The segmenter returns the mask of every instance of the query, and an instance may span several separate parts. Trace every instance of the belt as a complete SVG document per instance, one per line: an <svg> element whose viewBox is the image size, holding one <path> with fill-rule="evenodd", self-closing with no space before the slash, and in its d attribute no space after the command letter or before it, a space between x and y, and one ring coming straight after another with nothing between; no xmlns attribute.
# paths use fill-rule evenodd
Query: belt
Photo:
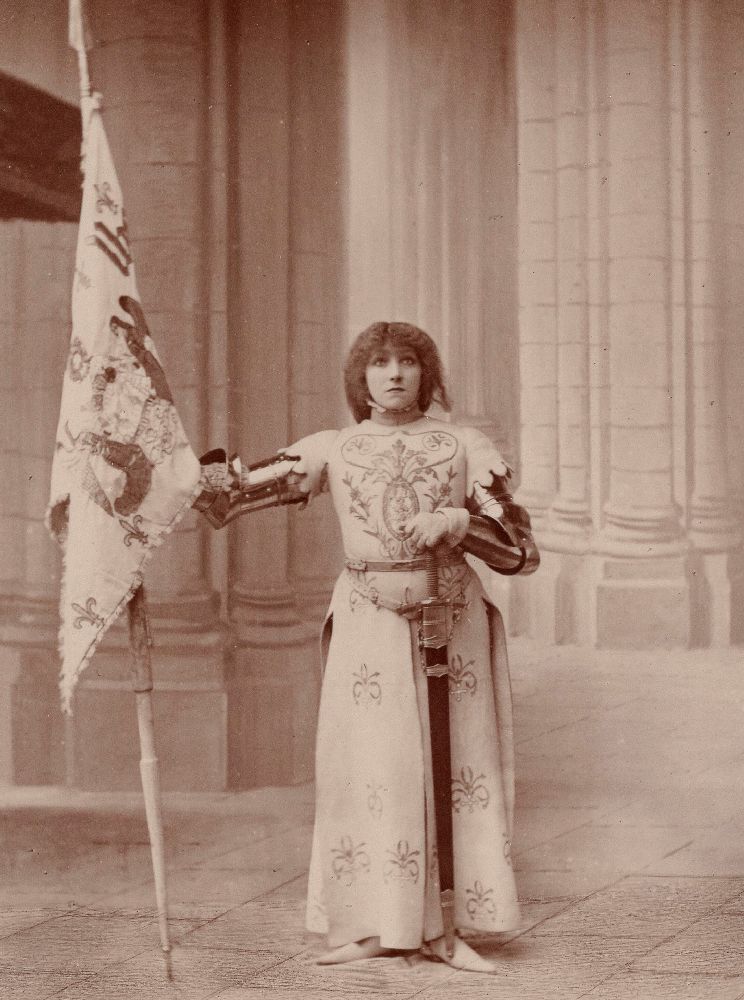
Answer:
<svg viewBox="0 0 744 1000"><path fill-rule="evenodd" d="M358 572L402 572L425 571L427 567L427 556L422 556L413 559L394 561L380 561L347 559L345 563L347 569ZM436 559L438 566L447 566L460 564L464 562L464 556L462 551L459 547L441 552L437 552Z"/></svg>

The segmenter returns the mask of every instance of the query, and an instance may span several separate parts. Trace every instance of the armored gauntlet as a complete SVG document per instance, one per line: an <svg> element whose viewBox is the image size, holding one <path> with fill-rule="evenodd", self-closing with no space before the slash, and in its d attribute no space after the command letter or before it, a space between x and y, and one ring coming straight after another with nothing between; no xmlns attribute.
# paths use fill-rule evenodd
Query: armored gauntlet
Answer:
<svg viewBox="0 0 744 1000"><path fill-rule="evenodd" d="M467 500L467 508L470 513L470 521L467 533L460 543L465 551L481 559L492 569L504 575L535 572L539 564L539 554L532 535L529 515L525 508L515 504L509 490L508 476L493 475L491 484L487 487L475 482L473 496Z"/></svg>
<svg viewBox="0 0 744 1000"><path fill-rule="evenodd" d="M224 449L214 449L201 457L202 474L201 479L202 491L193 503L193 507L203 513L214 529L223 527L242 514L273 506L303 503L307 502L307 493L299 489L303 477L293 470L299 457L281 453L244 469L238 456L234 455L228 459Z"/></svg>

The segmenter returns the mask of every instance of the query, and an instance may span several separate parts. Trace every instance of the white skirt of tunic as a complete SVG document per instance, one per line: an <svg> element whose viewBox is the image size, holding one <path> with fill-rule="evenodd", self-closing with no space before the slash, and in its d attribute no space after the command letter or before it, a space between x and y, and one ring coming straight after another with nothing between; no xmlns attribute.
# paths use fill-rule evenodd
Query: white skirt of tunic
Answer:
<svg viewBox="0 0 744 1000"><path fill-rule="evenodd" d="M307 903L307 928L327 935L331 947L375 935L390 949L413 949L443 933L439 904L426 685L413 627L406 618L375 603L377 593L387 602L412 601L425 596L425 572L344 573L336 583L330 609L333 626L321 693L316 750L316 814ZM502 704L508 696L508 665L497 664L507 675L493 684L489 614L479 578L464 564L440 569L440 592L463 596L468 602L449 643L453 827L455 870L455 920L457 928L497 932L519 926L519 911L510 855L511 758L497 727L510 728L510 705Z"/></svg>

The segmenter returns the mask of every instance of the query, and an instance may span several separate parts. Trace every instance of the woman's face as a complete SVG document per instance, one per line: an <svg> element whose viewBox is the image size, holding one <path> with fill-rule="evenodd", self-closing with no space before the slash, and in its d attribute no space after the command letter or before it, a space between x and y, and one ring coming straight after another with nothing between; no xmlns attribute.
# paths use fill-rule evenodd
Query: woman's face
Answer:
<svg viewBox="0 0 744 1000"><path fill-rule="evenodd" d="M366 381L372 400L380 406L392 411L402 411L415 404L418 399L421 377L421 365L415 351L411 348L399 348L386 344L372 353L366 368Z"/></svg>

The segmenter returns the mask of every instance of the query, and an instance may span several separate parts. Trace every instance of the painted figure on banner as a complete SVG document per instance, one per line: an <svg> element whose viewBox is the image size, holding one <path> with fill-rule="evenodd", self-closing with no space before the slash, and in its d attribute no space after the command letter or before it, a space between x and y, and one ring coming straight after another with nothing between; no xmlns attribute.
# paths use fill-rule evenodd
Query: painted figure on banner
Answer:
<svg viewBox="0 0 744 1000"><path fill-rule="evenodd" d="M504 932L519 926L519 911L511 855L514 776L510 687L503 622L464 555L469 552L502 573L532 572L539 562L526 511L511 500L510 471L493 443L479 431L426 414L433 402L450 409L439 353L429 335L409 324L379 322L366 329L353 344L345 366L346 395L356 423L343 430L320 431L287 447L273 464L262 463L246 471L216 450L203 458L207 488L196 504L216 527L266 503L307 501L329 491L341 526L346 565L336 583L323 632L324 665L316 748L316 813L307 903L307 927L326 936L330 950L317 961L332 964L404 950L418 950L461 968L490 972L494 968L462 939L469 932ZM451 738L451 775L446 775L454 867L454 923L460 935L448 951L440 895L441 848L437 844L432 750L439 734L430 731L421 616L409 611L427 603L427 568L435 561L436 606L449 609L445 668Z"/></svg>

